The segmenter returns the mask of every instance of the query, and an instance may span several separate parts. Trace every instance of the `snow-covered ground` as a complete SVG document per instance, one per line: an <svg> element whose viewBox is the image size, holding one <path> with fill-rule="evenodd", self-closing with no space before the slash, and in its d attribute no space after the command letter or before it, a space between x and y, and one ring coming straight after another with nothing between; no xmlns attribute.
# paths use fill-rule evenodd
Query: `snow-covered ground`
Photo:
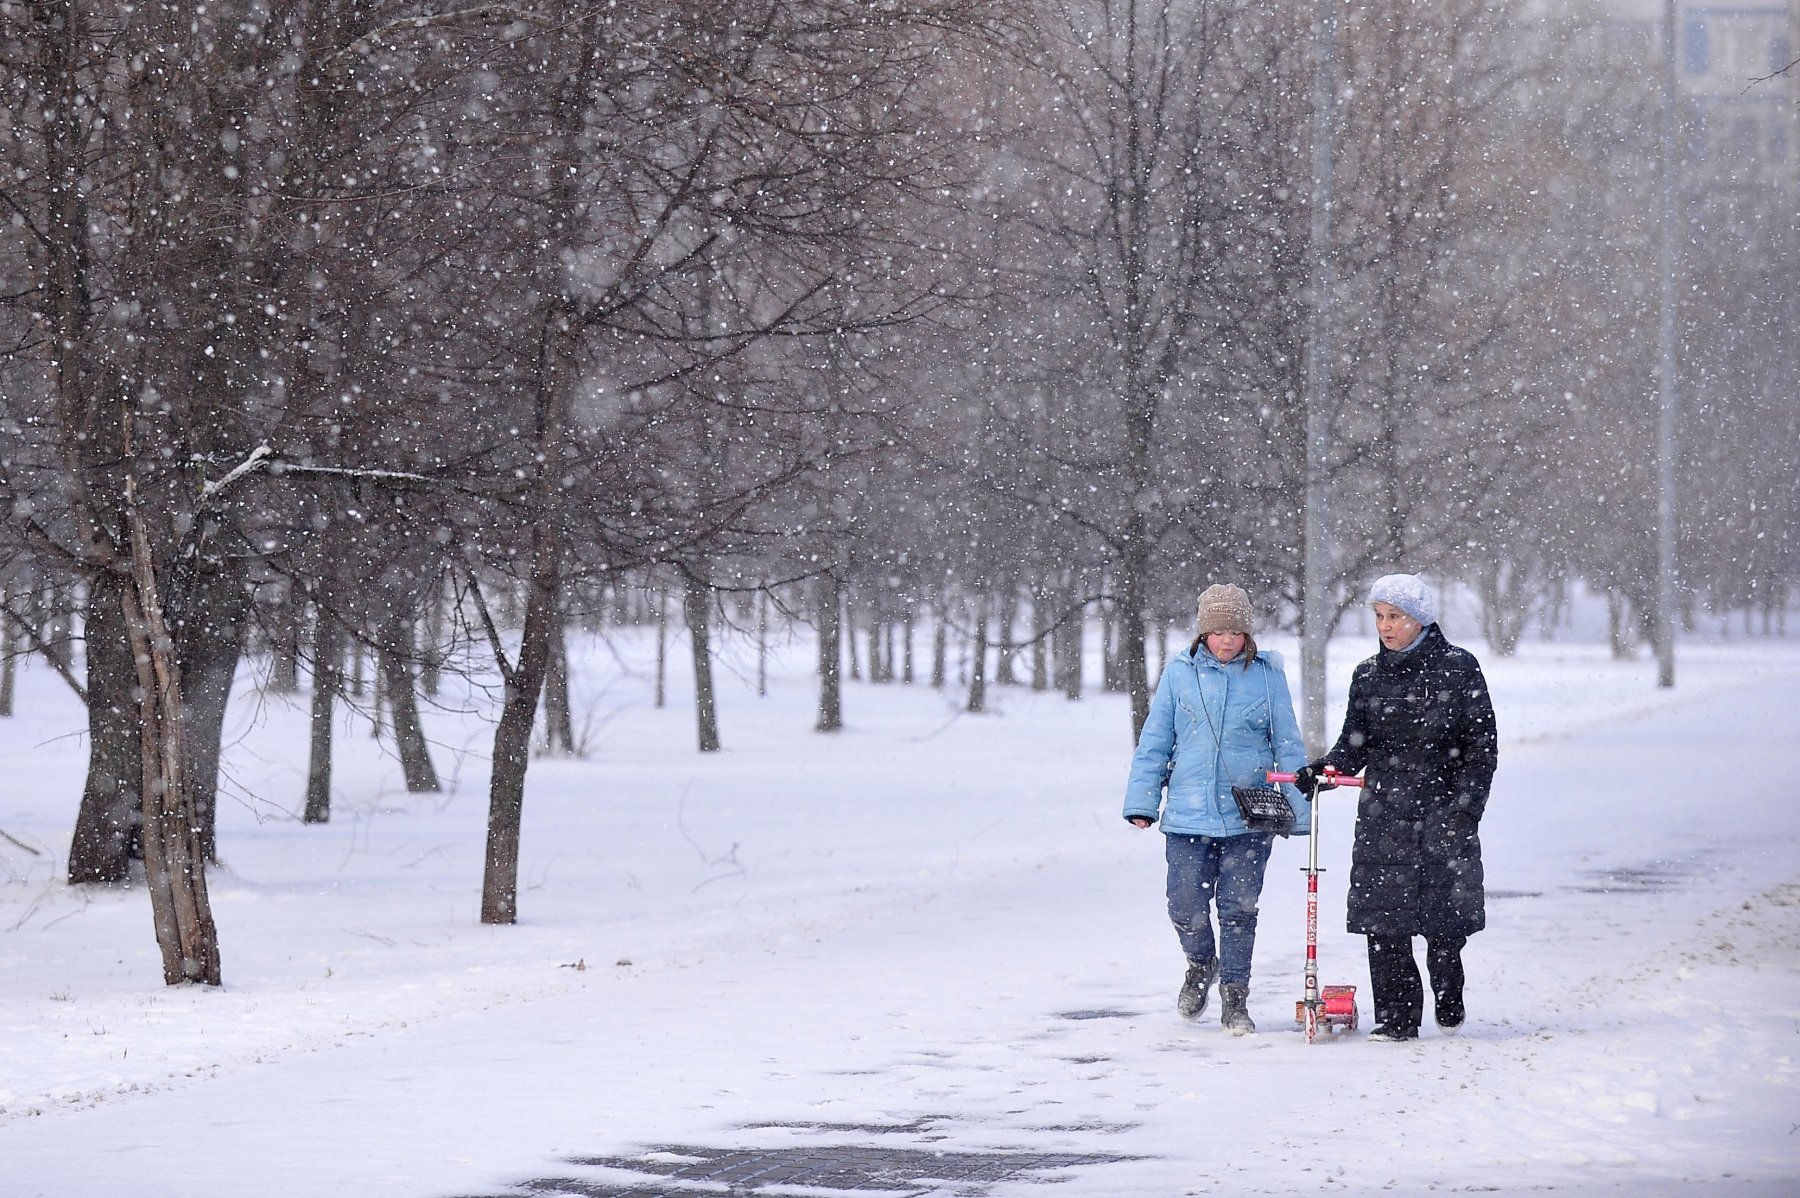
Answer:
<svg viewBox="0 0 1800 1198"><path fill-rule="evenodd" d="M478 925L489 726L474 712L428 711L445 793L407 795L392 757L355 716L340 724L334 821L303 827L305 701L261 696L248 679L231 715L219 868L210 875L227 985L165 989L142 889L93 892L60 881L85 759L81 709L47 670L25 671L17 715L0 728L0 1110L0 1195L151 1198L750 1192L647 1174L836 1158L843 1170L763 1174L762 1194L1037 1194L1177 1196L1202 1193L1795 1194L1800 1188L1800 641L1684 643L1675 690L1657 690L1650 661L1615 663L1600 645L1531 642L1504 662L1451 626L1487 666L1502 732L1501 765L1485 827L1490 926L1468 948L1470 1026L1398 1046L1354 1036L1309 1047L1291 1027L1302 962L1304 840L1281 842L1267 877L1251 1007L1263 1034L1237 1040L1172 1013L1182 962L1162 910L1160 836L1130 829L1117 815L1129 749L1124 700L991 689L989 715L958 715L960 693L850 683L842 734L814 734L810 643L786 646L760 700L745 645L725 652L722 753L698 755L681 661L672 669L670 707L652 707L642 641L584 645L578 700L592 743L585 759L534 761L528 789L519 927ZM1361 940L1340 931L1351 802L1325 807L1322 980L1368 988ZM1373 644L1350 634L1333 645L1333 730L1350 668Z"/></svg>

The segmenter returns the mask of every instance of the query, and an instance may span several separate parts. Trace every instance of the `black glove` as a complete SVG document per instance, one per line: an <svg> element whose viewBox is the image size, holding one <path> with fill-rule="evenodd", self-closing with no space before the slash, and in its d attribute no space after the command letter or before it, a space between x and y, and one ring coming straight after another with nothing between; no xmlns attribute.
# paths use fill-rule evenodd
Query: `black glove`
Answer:
<svg viewBox="0 0 1800 1198"><path fill-rule="evenodd" d="M1328 763L1322 760L1306 765L1296 772L1294 784L1304 795L1310 796L1315 793L1336 789L1338 784L1329 780L1324 771Z"/></svg>

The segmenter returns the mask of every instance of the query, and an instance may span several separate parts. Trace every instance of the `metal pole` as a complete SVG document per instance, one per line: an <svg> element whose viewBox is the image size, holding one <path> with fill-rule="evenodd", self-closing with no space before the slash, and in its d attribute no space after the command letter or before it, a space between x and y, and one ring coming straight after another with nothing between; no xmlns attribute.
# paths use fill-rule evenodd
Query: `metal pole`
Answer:
<svg viewBox="0 0 1800 1198"><path fill-rule="evenodd" d="M1320 791L1316 783L1312 791L1309 827L1309 861L1305 872L1307 879L1306 918L1306 949L1300 1019L1309 1044L1316 1039L1320 1001L1317 966L1318 876L1320 872L1318 861Z"/></svg>
<svg viewBox="0 0 1800 1198"><path fill-rule="evenodd" d="M1676 548L1675 469L1677 390L1676 366L1678 241L1680 212L1677 186L1679 139L1676 0L1663 0L1663 118L1661 132L1661 189L1662 211L1659 363L1657 585L1654 635L1659 687L1674 686L1674 581Z"/></svg>
<svg viewBox="0 0 1800 1198"><path fill-rule="evenodd" d="M1305 409L1305 452L1301 642L1302 695L1305 712L1304 736L1311 754L1323 753L1326 733L1327 595L1329 568L1326 523L1326 463L1330 441L1332 310L1333 285L1330 252L1334 175L1336 0L1317 0L1312 161L1313 183L1310 234L1311 272L1310 284L1311 316L1307 351Z"/></svg>

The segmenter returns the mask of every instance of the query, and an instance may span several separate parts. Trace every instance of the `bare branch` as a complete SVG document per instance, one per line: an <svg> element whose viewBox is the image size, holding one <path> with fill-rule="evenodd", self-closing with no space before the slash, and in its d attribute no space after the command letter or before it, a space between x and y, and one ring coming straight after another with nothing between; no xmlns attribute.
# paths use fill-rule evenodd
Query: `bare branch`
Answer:
<svg viewBox="0 0 1800 1198"><path fill-rule="evenodd" d="M1762 83L1768 82L1792 71L1800 64L1800 58L1797 58L1767 75L1752 78L1740 94L1746 94L1754 87Z"/></svg>
<svg viewBox="0 0 1800 1198"><path fill-rule="evenodd" d="M16 609L13 602L9 601L4 605L6 614L24 634L30 646L28 651L40 654L85 705L88 698L86 689L75 676L68 665L63 662L43 635L42 631Z"/></svg>
<svg viewBox="0 0 1800 1198"><path fill-rule="evenodd" d="M464 592L473 595L480 618L498 667L507 684L511 686L517 673L515 667L508 661L500 635L487 604L478 579L471 569Z"/></svg>
<svg viewBox="0 0 1800 1198"><path fill-rule="evenodd" d="M320 65L325 68L334 67L339 60L351 55L371 53L384 42L409 34L430 30L461 30L523 21L539 28L551 28L553 23L536 13L506 5L490 4L444 13L403 18L385 23L324 59Z"/></svg>

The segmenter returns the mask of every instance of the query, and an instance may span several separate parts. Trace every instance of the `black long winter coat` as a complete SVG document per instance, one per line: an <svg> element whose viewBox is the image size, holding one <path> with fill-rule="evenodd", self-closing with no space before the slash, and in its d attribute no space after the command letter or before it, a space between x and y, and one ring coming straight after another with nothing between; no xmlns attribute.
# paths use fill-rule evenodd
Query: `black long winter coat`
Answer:
<svg viewBox="0 0 1800 1198"><path fill-rule="evenodd" d="M1480 666L1472 654L1448 643L1435 623L1415 650L1403 653L1383 649L1354 670L1344 728L1326 760L1342 772L1366 777L1358 805L1347 908L1347 928L1353 933L1442 937L1472 934L1485 926L1484 878L1478 832L1497 758L1495 717Z"/></svg>

